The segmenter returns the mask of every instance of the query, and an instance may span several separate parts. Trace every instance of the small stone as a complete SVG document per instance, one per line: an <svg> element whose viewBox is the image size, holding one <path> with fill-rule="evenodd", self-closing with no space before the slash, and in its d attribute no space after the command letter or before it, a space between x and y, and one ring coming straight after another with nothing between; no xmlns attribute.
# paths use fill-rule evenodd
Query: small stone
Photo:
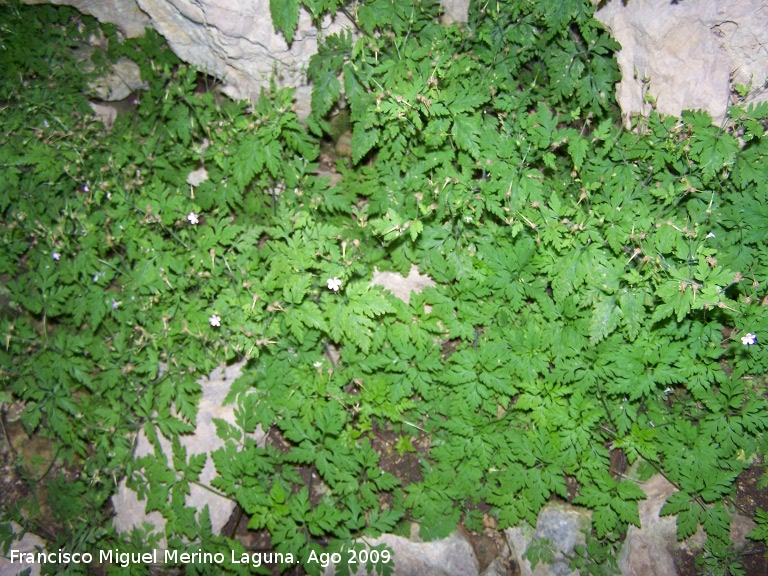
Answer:
<svg viewBox="0 0 768 576"><path fill-rule="evenodd" d="M0 576L15 576L23 572L27 569L30 569L30 576L39 576L41 571L41 567L38 563L14 562L13 564L4 556L0 554ZM45 551L45 543L41 538L34 534L30 533L26 533L22 538L11 542L9 550L11 549L26 553L36 553L40 550ZM11 522L11 528L14 534L22 533L22 529L18 524Z"/></svg>
<svg viewBox="0 0 768 576"><path fill-rule="evenodd" d="M516 528L509 528L504 531L511 552L510 559L516 562L522 576L576 576L570 569L570 561L567 556L572 556L576 545L584 545L585 541L584 531L589 528L591 520L591 511L567 504L549 503L542 508L537 520L536 530L524 523ZM554 560L551 564L539 563L532 571L530 561L522 557L532 540L546 538L551 541L554 549Z"/></svg>
<svg viewBox="0 0 768 576"><path fill-rule="evenodd" d="M371 285L379 285L389 290L398 298L409 304L411 292L420 293L427 287L437 285L429 276L420 274L416 265L412 264L408 277L405 277L398 273L392 272L381 272L375 269Z"/></svg>
<svg viewBox="0 0 768 576"><path fill-rule="evenodd" d="M478 576L479 570L478 563L471 544L466 536L460 532L455 532L446 539L427 542L414 542L404 537L386 534L369 541L370 546L385 544L392 552L393 576ZM377 571L367 572L364 566L360 566L356 572L351 572L356 576L373 576ZM335 573L335 566L330 564L324 572L325 576L330 576Z"/></svg>
<svg viewBox="0 0 768 576"><path fill-rule="evenodd" d="M341 157L351 157L352 153L352 136L351 132L343 132L339 137L336 143L335 148L336 154Z"/></svg>

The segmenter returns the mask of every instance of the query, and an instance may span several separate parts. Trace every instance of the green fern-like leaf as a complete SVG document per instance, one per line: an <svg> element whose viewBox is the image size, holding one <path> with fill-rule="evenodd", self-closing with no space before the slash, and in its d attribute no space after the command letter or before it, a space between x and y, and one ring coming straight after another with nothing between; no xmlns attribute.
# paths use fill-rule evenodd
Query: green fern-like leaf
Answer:
<svg viewBox="0 0 768 576"><path fill-rule="evenodd" d="M618 305L616 296L603 296L595 306L590 327L590 339L592 344L596 344L605 338L616 329L623 316L622 310Z"/></svg>
<svg viewBox="0 0 768 576"><path fill-rule="evenodd" d="M256 174L260 172L264 166L263 143L257 138L251 135L246 137L235 154L233 165L233 174L235 182L240 190L244 189L249 184Z"/></svg>
<svg viewBox="0 0 768 576"><path fill-rule="evenodd" d="M480 146L481 124L478 116L469 116L464 114L460 114L454 118L451 133L458 147L467 152L475 159L479 159L480 155Z"/></svg>
<svg viewBox="0 0 768 576"><path fill-rule="evenodd" d="M366 126L363 122L357 122L354 127L352 137L352 159L355 164L359 162L379 141L379 129L370 126Z"/></svg>
<svg viewBox="0 0 768 576"><path fill-rule="evenodd" d="M292 43L294 34L298 25L300 5L299 0L270 0L270 12L275 30L283 33L289 45Z"/></svg>

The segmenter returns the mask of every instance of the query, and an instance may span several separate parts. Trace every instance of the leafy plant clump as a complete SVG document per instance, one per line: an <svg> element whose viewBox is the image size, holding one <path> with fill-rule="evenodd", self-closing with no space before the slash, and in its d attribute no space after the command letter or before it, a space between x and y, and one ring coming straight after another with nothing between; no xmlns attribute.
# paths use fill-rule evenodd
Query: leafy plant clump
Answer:
<svg viewBox="0 0 768 576"><path fill-rule="evenodd" d="M640 484L610 468L612 452L662 474L678 488L661 513L676 516L680 540L703 528L708 536L702 561L737 572L729 532L735 479L766 452L766 274L768 105L734 106L724 129L699 111L672 118L652 114L629 131L621 128L613 95L616 44L593 18L589 1L472 3L467 25L442 26L437 2L372 0L344 8L357 30L326 37L309 67L313 110L305 128L295 116L291 90L269 90L255 103L224 102L196 92L197 74L182 65L155 34L121 44L107 27L108 59L134 57L149 88L131 114L120 117L109 132L91 121L74 50L97 27L71 10L2 4L0 108L2 336L0 402L21 404L26 432L55 440L59 460L81 471L76 481L39 477L53 505L49 548L145 550L163 536L172 549L245 552L240 542L212 533L207 512L187 508L184 498L206 461L186 454L177 439L195 428L200 378L222 362L249 360L227 399L236 406L237 425L218 423L225 447L210 455L218 475L210 488L240 504L251 529L268 531L274 551L295 555L310 575L323 570L311 557L364 546L365 536L406 531L415 520L424 539L446 537L461 521L469 530L482 530L485 510L503 528L535 520L544 503L559 497L592 509L592 539L574 558L574 567L615 567L608 553L639 520ZM162 536L143 529L121 535L110 525L108 500L124 478L168 521ZM317 174L320 144L334 106L348 106L352 128L352 160L336 164L342 179L334 185ZM374 267L407 273L413 263L438 283L404 303L370 282ZM419 465L417 479L400 474L379 440L386 436ZM273 2L273 19L291 41L299 2ZM31 531L44 532L43 517L22 502L3 513ZM264 567L228 563L187 565L195 573L269 573ZM133 455L140 430L150 439L156 454L136 460ZM203 166L209 179L193 187L186 176ZM758 511L755 539L765 540L765 512ZM306 3L315 18L337 5ZM250 435L259 428L273 440L260 447ZM159 436L172 440L172 460L164 456ZM368 569L387 574L393 564L370 562ZM52 41L25 44L32 33Z"/></svg>

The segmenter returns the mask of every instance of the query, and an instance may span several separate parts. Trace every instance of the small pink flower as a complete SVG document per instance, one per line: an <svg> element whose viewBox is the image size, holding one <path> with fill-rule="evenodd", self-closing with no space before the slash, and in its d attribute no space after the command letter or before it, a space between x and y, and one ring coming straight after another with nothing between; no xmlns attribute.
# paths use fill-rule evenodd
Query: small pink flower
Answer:
<svg viewBox="0 0 768 576"><path fill-rule="evenodd" d="M59 261L61 256L61 254L57 252L56 252L52 254L52 258L57 261Z"/></svg>
<svg viewBox="0 0 768 576"><path fill-rule="evenodd" d="M218 315L214 314L209 318L209 322L211 326L216 327L220 327L221 325L221 319Z"/></svg>
<svg viewBox="0 0 768 576"><path fill-rule="evenodd" d="M199 220L198 215L194 212L190 212L187 217L188 221L192 224L194 225L198 224Z"/></svg>

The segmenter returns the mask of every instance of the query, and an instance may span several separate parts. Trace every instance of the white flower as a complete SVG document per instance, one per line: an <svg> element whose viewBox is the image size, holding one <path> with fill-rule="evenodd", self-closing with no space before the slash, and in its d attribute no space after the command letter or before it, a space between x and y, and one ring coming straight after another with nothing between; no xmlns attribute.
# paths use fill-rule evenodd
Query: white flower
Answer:
<svg viewBox="0 0 768 576"><path fill-rule="evenodd" d="M191 224L195 225L199 223L198 215L194 212L190 212L187 217L187 218Z"/></svg>
<svg viewBox="0 0 768 576"><path fill-rule="evenodd" d="M56 252L52 254L52 258L57 261L59 261L61 256L61 254L57 252Z"/></svg>
<svg viewBox="0 0 768 576"><path fill-rule="evenodd" d="M218 315L214 314L209 318L209 322L211 326L218 327L221 325L221 319Z"/></svg>
<svg viewBox="0 0 768 576"><path fill-rule="evenodd" d="M337 277L333 277L335 278L329 279L327 281L327 288L336 292L340 289L342 281Z"/></svg>
<svg viewBox="0 0 768 576"><path fill-rule="evenodd" d="M756 334L751 333L747 333L746 335L741 338L742 343L747 346L756 344L757 337Z"/></svg>
<svg viewBox="0 0 768 576"><path fill-rule="evenodd" d="M710 233L709 232L705 238L705 239L714 238L715 238L715 234L711 232Z"/></svg>
<svg viewBox="0 0 768 576"><path fill-rule="evenodd" d="M117 310L119 306L122 302L118 301L117 301L113 298L111 298L111 306L113 310Z"/></svg>
<svg viewBox="0 0 768 576"><path fill-rule="evenodd" d="M317 361L313 363L313 366L316 368L320 368L322 366L322 362L318 361Z"/></svg>

